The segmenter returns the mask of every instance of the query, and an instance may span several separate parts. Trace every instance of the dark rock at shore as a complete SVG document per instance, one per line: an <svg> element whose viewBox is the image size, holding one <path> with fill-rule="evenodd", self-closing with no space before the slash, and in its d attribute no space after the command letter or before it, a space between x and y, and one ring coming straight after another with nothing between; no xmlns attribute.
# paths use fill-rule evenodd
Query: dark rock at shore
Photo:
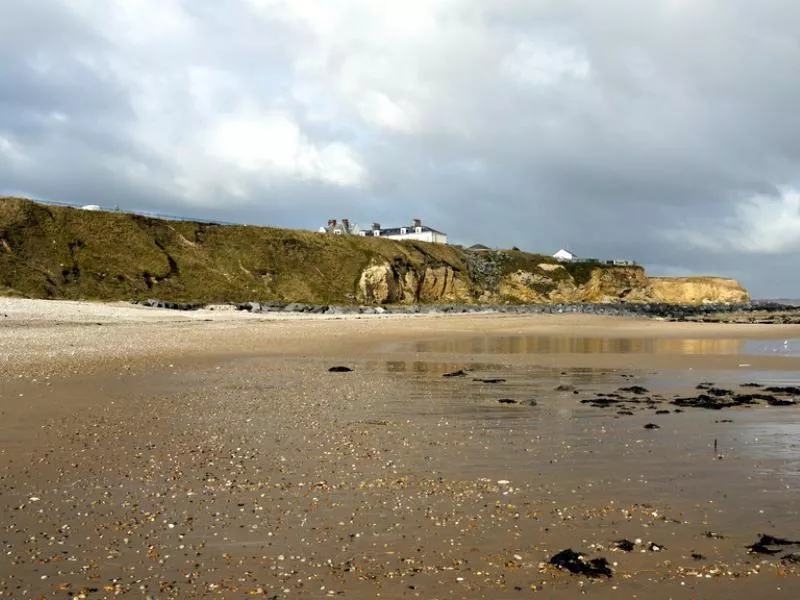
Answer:
<svg viewBox="0 0 800 600"><path fill-rule="evenodd" d="M498 403L503 404L518 404L518 401L514 399L506 398L500 398L502 399L498 399Z"/></svg>
<svg viewBox="0 0 800 600"><path fill-rule="evenodd" d="M634 386L618 388L620 392L626 392L631 393L636 395L640 395L647 394L649 390L641 386L635 385Z"/></svg>
<svg viewBox="0 0 800 600"><path fill-rule="evenodd" d="M627 539L622 539L614 542L616 548L626 552L630 552L634 550L635 544L631 541Z"/></svg>
<svg viewBox="0 0 800 600"><path fill-rule="evenodd" d="M463 377L467 376L467 373L463 370L456 370L458 371L449 372L442 375L442 377L448 378Z"/></svg>
<svg viewBox="0 0 800 600"><path fill-rule="evenodd" d="M571 547L560 552L549 559L549 564L573 574L582 575L591 578L598 578L603 576L611 578L613 574L608 561L604 558L596 558L587 561L581 553L573 551Z"/></svg>
<svg viewBox="0 0 800 600"><path fill-rule="evenodd" d="M148 299L140 303L143 305L148 307L184 311L190 311L197 310L204 307L204 304L173 302L152 299Z"/></svg>
<svg viewBox="0 0 800 600"><path fill-rule="evenodd" d="M655 430L653 429L658 429L662 428L658 425L653 423L648 423L643 427L646 429Z"/></svg>
<svg viewBox="0 0 800 600"><path fill-rule="evenodd" d="M335 373L339 373L352 372L353 370L352 368L345 366L333 366L328 369L329 372Z"/></svg>
<svg viewBox="0 0 800 600"><path fill-rule="evenodd" d="M275 312L344 315L373 314L455 314L478 313L529 314L550 314L577 313L598 315L659 318L672 321L683 321L690 320L724 322L785 323L800 323L800 308L777 303L766 303L726 304L718 303L695 305L655 303L636 304L623 302L606 304L543 304L509 305L448 304L442 305L389 305L373 306L343 305L335 306L300 303L260 302L246 302L233 305L238 309L254 313ZM206 305L200 304L179 303L150 299L141 303L150 306L180 310L193 310Z"/></svg>
<svg viewBox="0 0 800 600"><path fill-rule="evenodd" d="M800 546L800 541L797 541L761 534L756 542L746 547L749 552L758 554L773 555L777 554L783 551L786 546Z"/></svg>

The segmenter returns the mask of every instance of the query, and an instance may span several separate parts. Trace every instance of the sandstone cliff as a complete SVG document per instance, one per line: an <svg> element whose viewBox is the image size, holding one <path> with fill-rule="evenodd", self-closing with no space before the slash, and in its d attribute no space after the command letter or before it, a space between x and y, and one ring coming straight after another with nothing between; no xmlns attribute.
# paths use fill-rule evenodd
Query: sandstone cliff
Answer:
<svg viewBox="0 0 800 600"><path fill-rule="evenodd" d="M191 302L303 302L317 304L393 304L438 303L490 304L559 303L670 302L690 303L746 301L747 293L734 281L715 278L649 279L641 267L615 267L589 263L561 264L546 256L515 251L470 252L450 246L363 237L339 236L263 227L234 226L160 220L122 213L94 212L44 205L18 198L0 198L0 294L45 298L125 300L155 297L165 300Z"/></svg>
<svg viewBox="0 0 800 600"><path fill-rule="evenodd" d="M750 300L749 294L736 280L716 277L676 277L672 278L654 277L650 279L653 299L658 302L677 304L699 304L711 302L734 303L744 303Z"/></svg>

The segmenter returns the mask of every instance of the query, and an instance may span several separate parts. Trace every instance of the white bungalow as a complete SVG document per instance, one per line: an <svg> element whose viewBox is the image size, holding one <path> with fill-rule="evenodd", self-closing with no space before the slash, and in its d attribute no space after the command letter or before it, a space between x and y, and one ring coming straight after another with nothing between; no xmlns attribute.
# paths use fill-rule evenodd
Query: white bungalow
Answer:
<svg viewBox="0 0 800 600"><path fill-rule="evenodd" d="M407 226L392 228L381 228L380 223L373 223L372 231L361 231L359 235L366 236L383 237L398 240L412 240L435 243L447 244L447 235L444 233L422 224L421 219L414 218L411 225Z"/></svg>
<svg viewBox="0 0 800 600"><path fill-rule="evenodd" d="M562 248L552 255L553 257L560 261L571 262L577 259L577 255L570 251Z"/></svg>

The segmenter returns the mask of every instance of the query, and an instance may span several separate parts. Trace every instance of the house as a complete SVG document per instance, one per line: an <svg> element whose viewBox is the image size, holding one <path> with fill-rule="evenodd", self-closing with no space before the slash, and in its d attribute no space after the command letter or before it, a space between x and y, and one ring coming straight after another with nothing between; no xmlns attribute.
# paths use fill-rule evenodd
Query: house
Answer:
<svg viewBox="0 0 800 600"><path fill-rule="evenodd" d="M345 218L340 222L336 219L332 219L328 220L327 226L320 227L318 230L319 233L325 233L335 235L358 235L362 233L358 225L354 223L351 223L349 219Z"/></svg>
<svg viewBox="0 0 800 600"><path fill-rule="evenodd" d="M382 228L380 223L373 223L371 231L360 231L358 235L367 236L382 237L397 240L412 240L435 243L447 244L447 234L422 224L422 219L415 218L409 226L398 227L394 228Z"/></svg>
<svg viewBox="0 0 800 600"><path fill-rule="evenodd" d="M553 257L560 261L569 262L575 261L578 259L577 255L570 251L562 248L552 255Z"/></svg>

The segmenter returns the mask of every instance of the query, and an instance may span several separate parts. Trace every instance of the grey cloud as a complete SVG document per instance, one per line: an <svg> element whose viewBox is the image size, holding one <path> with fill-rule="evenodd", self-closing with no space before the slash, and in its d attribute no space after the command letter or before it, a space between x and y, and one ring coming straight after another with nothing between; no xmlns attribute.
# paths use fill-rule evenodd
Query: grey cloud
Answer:
<svg viewBox="0 0 800 600"><path fill-rule="evenodd" d="M800 115L794 106L800 94L800 44L796 32L800 7L790 0L704 2L612 0L600 3L587 0L427 3L408 3L422 24L407 36L365 0L341 2L342 19L305 4L250 2L163 2L175 22L175 31L130 40L117 20L105 18L125 3L97 4L97 12L58 0L33 3L14 0L0 6L0 140L7 139L28 159L14 161L0 153L0 190L56 199L114 205L235 221L314 228L331 216L395 224L419 215L457 241L551 252L566 244L583 256L636 258L655 273L713 273L738 277L758 296L800 296L800 287L784 274L800 257L791 243L758 250L752 237L771 234L769 218L753 222L753 211L740 210L756 195L779 199L800 187ZM273 170L276 149L254 150L264 169L243 169L214 157L207 145L221 119L255 119L261 114L281 114L299 127L304 168ZM314 177L315 152L334 142L352 150L367 174L362 185L340 185ZM387 99L365 111L368 94ZM691 245L703 236L714 241L702 248ZM197 182L188 193L177 181Z"/></svg>

